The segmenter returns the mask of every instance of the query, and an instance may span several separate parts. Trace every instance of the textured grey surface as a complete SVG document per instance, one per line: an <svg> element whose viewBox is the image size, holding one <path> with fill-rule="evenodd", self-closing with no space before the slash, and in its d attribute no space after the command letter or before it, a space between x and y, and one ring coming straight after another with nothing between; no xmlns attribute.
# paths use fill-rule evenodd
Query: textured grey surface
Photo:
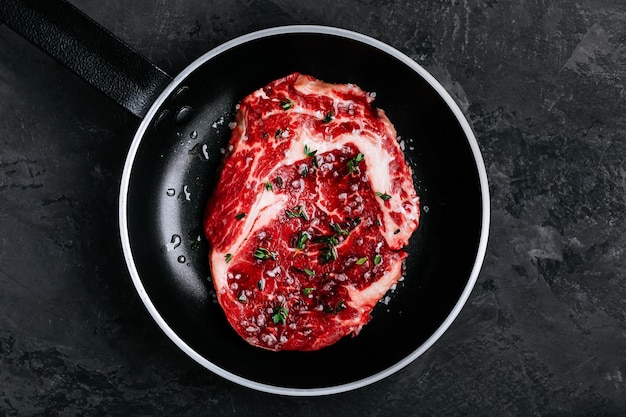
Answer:
<svg viewBox="0 0 626 417"><path fill-rule="evenodd" d="M77 0L73 3L173 75L210 48L249 31L282 24L309 23L338 26L371 35L400 49L428 69L452 93L473 126L484 157L490 181L492 222L489 246L479 281L460 317L430 352L398 373L368 388L328 397L298 399L258 393L237 386L203 370L175 348L155 326L136 297L123 261L117 230L117 194L125 153L138 121L1 25L0 30L0 416L151 415L384 416L626 416L626 77L626 4L621 0L551 1L476 0L426 1L205 1L117 1Z"/></svg>

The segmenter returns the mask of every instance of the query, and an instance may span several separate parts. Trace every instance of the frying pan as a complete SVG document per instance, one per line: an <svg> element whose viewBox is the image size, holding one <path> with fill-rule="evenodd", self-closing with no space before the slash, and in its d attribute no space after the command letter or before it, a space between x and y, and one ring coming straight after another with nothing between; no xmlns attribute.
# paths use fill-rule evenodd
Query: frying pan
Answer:
<svg viewBox="0 0 626 417"><path fill-rule="evenodd" d="M155 322L180 349L199 364L230 381L261 391L298 396L324 395L356 389L383 379L417 359L441 337L461 310L476 282L486 249L489 224L489 200L487 178L479 148L469 124L449 94L427 71L402 53L368 36L337 28L314 26L292 26L272 28L238 37L206 53L172 78L65 1L0 0L0 20L53 56L143 120L131 143L121 179L118 213L122 248L137 293ZM385 110L403 139L406 155L422 205L421 222L408 247L405 280L373 310L373 318L357 337L342 339L333 346L314 352L271 352L250 346L231 329L215 299L208 266L208 247L202 235L203 206L213 190L236 103L255 89L297 70L329 82L352 83L377 94L375 104Z"/></svg>

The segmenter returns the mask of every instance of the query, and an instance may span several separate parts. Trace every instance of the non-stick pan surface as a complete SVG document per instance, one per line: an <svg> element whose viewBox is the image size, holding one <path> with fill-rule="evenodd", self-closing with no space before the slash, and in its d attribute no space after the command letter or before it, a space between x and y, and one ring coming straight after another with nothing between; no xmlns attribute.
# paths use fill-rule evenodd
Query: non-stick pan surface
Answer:
<svg viewBox="0 0 626 417"><path fill-rule="evenodd" d="M120 224L123 246L132 279L147 309L166 334L188 355L207 368L231 380L259 390L292 395L317 395L345 391L372 383L400 369L421 355L441 336L459 312L476 281L486 246L489 217L488 189L484 166L472 131L455 103L439 84L412 60L386 45L365 36L334 28L294 26L266 30L238 38L204 55L174 79L149 110L132 143L123 175L120 196ZM204 206L214 187L223 152L230 135L229 123L233 120L236 103L255 89L297 70L329 82L354 83L376 95L375 105L384 109L403 139L406 154L422 204L421 223L408 248L405 278L391 295L374 309L373 318L357 337L343 339L335 345L316 352L269 352L250 346L231 329L215 299L208 266L208 247L201 230Z"/></svg>

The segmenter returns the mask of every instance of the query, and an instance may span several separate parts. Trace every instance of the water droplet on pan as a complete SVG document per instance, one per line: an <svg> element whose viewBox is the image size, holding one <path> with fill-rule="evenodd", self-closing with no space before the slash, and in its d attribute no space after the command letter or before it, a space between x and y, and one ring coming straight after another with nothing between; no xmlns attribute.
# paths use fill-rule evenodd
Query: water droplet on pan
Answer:
<svg viewBox="0 0 626 417"><path fill-rule="evenodd" d="M209 145L200 143L196 143L188 152L189 155L197 155L201 160L205 161L209 160L208 146Z"/></svg>
<svg viewBox="0 0 626 417"><path fill-rule="evenodd" d="M180 245L182 241L181 237L177 234L173 234L170 243L165 244L168 252L169 252L175 249Z"/></svg>
<svg viewBox="0 0 626 417"><path fill-rule="evenodd" d="M191 192L188 191L188 186L184 184L183 191L185 195L185 199L190 202Z"/></svg>
<svg viewBox="0 0 626 417"><path fill-rule="evenodd" d="M185 263L186 261L186 257L182 255L180 255L179 257L178 255L177 261L180 263Z"/></svg>
<svg viewBox="0 0 626 417"><path fill-rule="evenodd" d="M198 132L195 130L193 130L190 134L190 138L195 139L198 137Z"/></svg>
<svg viewBox="0 0 626 417"><path fill-rule="evenodd" d="M166 195L171 197L175 195L175 189L173 188L168 188L166 192Z"/></svg>

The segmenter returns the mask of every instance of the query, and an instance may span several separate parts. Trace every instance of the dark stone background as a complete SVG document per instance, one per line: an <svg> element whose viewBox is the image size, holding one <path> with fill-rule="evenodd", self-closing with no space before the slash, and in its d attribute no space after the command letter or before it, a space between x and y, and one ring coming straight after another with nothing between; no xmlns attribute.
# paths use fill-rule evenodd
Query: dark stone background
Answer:
<svg viewBox="0 0 626 417"><path fill-rule="evenodd" d="M477 285L464 310L443 338L423 357L386 380L356 391L322 398L291 398L259 393L235 385L202 369L175 348L150 319L132 288L118 241L117 194L125 153L138 121L16 35L0 25L0 416L164 415L327 416L626 416L626 81L626 3L622 0L402 0L299 1L295 0L154 0L128 1L73 0L74 4L172 74L212 47L249 31L282 24L309 23L339 26L372 35L406 53L436 76L452 93L474 127L490 180L492 223L488 252Z"/></svg>

